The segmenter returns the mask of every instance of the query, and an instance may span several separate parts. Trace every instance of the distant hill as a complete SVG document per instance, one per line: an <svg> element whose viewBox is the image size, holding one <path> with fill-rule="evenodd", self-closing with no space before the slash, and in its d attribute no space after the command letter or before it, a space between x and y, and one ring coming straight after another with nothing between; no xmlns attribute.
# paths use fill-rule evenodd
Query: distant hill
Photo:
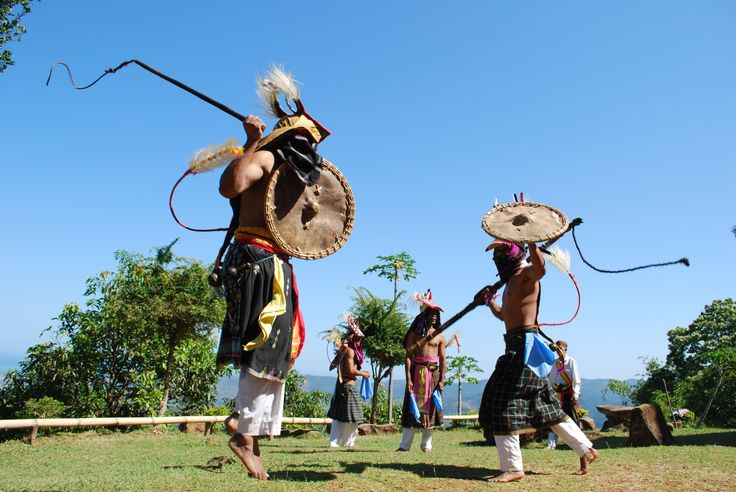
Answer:
<svg viewBox="0 0 736 492"><path fill-rule="evenodd" d="M621 399L616 395L609 393L603 396L603 390L608 383L609 379L587 379L583 378L580 405L589 411L589 416L594 419L599 428L606 418L596 410L596 406L604 404L611 405L621 405ZM472 410L478 410L482 396L487 380L481 380L477 385L463 384L462 393L463 413ZM304 389L310 391L318 389L332 394L335 384L335 376L319 376L305 375L307 382ZM218 399L233 398L237 395L238 378L237 374L230 378L222 378L218 384ZM445 386L444 397L444 402L446 413L454 415L457 411L457 384ZM405 387L405 380L394 380L394 398L400 405ZM625 381L629 384L633 384L637 381L633 379ZM383 381L382 385L387 388L387 381Z"/></svg>

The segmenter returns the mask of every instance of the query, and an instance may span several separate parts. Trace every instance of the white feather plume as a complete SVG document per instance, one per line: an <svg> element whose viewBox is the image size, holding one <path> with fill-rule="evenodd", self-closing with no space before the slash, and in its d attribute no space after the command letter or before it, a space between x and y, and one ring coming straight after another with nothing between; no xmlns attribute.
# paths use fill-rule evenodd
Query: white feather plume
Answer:
<svg viewBox="0 0 736 492"><path fill-rule="evenodd" d="M551 264L557 268L566 275L570 275L570 254L569 252L558 247L554 247L548 250L547 257Z"/></svg>
<svg viewBox="0 0 736 492"><path fill-rule="evenodd" d="M285 72L283 66L273 65L271 69L263 76L259 76L257 80L257 93L265 105L267 110L271 116L278 117L277 111L279 94L283 93L287 99L296 100L300 97L298 89L291 73Z"/></svg>
<svg viewBox="0 0 736 492"><path fill-rule="evenodd" d="M341 342L342 338L342 333L339 327L336 326L331 329L325 338L329 342L335 343L335 346L339 346Z"/></svg>
<svg viewBox="0 0 736 492"><path fill-rule="evenodd" d="M456 331L450 336L446 345L446 348L450 348L456 345L458 353L460 352L462 335L460 331Z"/></svg>
<svg viewBox="0 0 736 492"><path fill-rule="evenodd" d="M189 163L189 168L192 172L197 174L207 172L230 163L236 157L243 153L243 149L238 144L236 139L231 139L222 144L210 146L197 151Z"/></svg>

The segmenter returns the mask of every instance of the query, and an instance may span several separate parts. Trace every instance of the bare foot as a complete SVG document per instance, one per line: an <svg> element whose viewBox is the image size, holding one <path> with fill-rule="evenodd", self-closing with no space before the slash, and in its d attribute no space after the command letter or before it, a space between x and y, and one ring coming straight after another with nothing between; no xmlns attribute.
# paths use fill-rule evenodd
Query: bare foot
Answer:
<svg viewBox="0 0 736 492"><path fill-rule="evenodd" d="M248 470L251 476L260 480L266 480L268 477L261 464L260 455L256 456L256 451L257 441L251 436L245 436L241 434L235 434L229 441L229 447L243 463Z"/></svg>
<svg viewBox="0 0 736 492"><path fill-rule="evenodd" d="M592 464L599 456L599 452L591 447L587 454L580 458L580 469L574 474L579 475L583 475L587 474L588 470L588 465Z"/></svg>
<svg viewBox="0 0 736 492"><path fill-rule="evenodd" d="M488 480L489 482L496 483L506 483L521 480L525 475L523 471L508 471L500 474Z"/></svg>
<svg viewBox="0 0 736 492"><path fill-rule="evenodd" d="M260 451L259 442L259 438L254 436L254 453L257 459L257 461L266 478L270 478L270 476L265 470L262 460L262 456ZM269 435L270 440L274 437Z"/></svg>
<svg viewBox="0 0 736 492"><path fill-rule="evenodd" d="M236 411L232 413L226 418L224 422L226 430L231 436L237 433L237 420L239 416L239 412Z"/></svg>

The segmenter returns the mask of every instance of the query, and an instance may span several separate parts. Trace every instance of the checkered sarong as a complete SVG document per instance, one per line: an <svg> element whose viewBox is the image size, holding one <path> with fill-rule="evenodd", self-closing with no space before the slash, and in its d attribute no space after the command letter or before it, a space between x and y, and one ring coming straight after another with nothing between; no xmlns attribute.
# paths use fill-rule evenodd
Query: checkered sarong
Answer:
<svg viewBox="0 0 736 492"><path fill-rule="evenodd" d="M530 433L545 429L561 421L566 417L562 410L559 400L547 380L539 377L528 367L524 364L524 342L527 329L516 329L506 334L506 353L498 359L495 369L484 390L479 413L480 425L495 435L505 435Z"/></svg>
<svg viewBox="0 0 736 492"><path fill-rule="evenodd" d="M343 422L360 423L364 421L363 407L356 384L341 383L337 382L328 413L329 418Z"/></svg>

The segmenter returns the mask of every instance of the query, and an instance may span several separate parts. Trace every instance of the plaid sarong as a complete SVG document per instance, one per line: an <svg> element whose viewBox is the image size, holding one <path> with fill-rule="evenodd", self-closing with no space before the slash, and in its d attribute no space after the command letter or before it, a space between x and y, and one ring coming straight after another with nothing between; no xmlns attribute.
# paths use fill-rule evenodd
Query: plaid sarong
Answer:
<svg viewBox="0 0 736 492"><path fill-rule="evenodd" d="M342 421L340 422L360 423L364 422L363 406L357 389L355 384L341 383L337 382L330 405L327 416L332 419Z"/></svg>
<svg viewBox="0 0 736 492"><path fill-rule="evenodd" d="M412 361L411 373L414 396L420 411L420 418L418 422L410 410L410 395L408 391L405 392L402 413L402 427L411 428L431 428L442 425L443 415L436 407L431 397L431 395L439 383L440 372L438 367L437 360L431 361L423 360L427 358L415 357Z"/></svg>
<svg viewBox="0 0 736 492"><path fill-rule="evenodd" d="M495 435L505 435L531 433L548 428L566 418L559 401L546 378L540 378L528 367L524 364L524 345L526 333L537 329L533 327L523 327L510 331L505 336L507 352L498 359L495 369L484 390L479 413L480 425Z"/></svg>

